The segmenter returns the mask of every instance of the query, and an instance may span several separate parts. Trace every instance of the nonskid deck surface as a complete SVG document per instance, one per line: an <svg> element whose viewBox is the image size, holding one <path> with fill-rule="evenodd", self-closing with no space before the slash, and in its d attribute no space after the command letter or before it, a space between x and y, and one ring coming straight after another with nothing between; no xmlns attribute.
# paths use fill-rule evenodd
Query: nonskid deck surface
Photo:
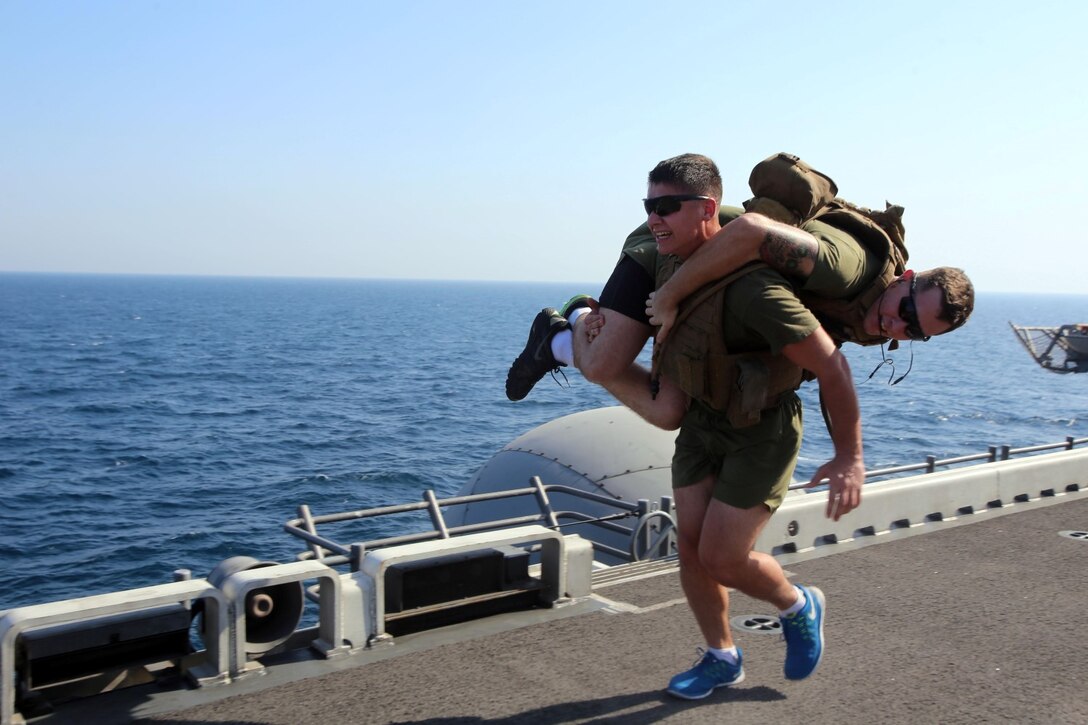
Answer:
<svg viewBox="0 0 1088 725"><path fill-rule="evenodd" d="M806 682L787 682L782 675L784 645L778 636L734 629L745 655L746 681L695 703L675 700L662 691L670 676L694 663L699 637L674 572L600 589L596 595L616 602L616 606L414 651L352 668L149 718L158 723L425 723L429 725L468 725L472 723L835 722L1088 722L1088 690L1083 662L1088 630L1083 626L1088 542L1058 534L1088 529L1088 498L1080 498L788 565L792 581L819 585L828 596L827 649L821 668ZM734 593L731 615L773 615L768 605Z"/></svg>

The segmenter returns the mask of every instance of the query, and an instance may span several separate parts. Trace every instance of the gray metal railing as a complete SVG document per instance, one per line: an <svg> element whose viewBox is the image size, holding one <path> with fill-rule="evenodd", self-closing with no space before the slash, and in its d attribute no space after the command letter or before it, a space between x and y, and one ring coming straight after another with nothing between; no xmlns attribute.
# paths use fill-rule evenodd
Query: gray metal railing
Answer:
<svg viewBox="0 0 1088 725"><path fill-rule="evenodd" d="M458 535L530 524L540 524L559 531L563 526L588 525L629 537L628 549L624 550L595 541L591 542L595 550L626 560L637 560L646 555L669 553L668 531L673 529L671 497L665 496L655 504L644 498L634 502L602 495L563 485L546 485L535 475L528 487L439 499L432 490L423 491L423 501L315 516L306 504L299 505L299 517L285 523L284 530L308 543L308 550L299 555L299 559L315 559L330 566L351 565L352 570L357 570L366 551L386 546L449 538ZM344 544L318 533L318 526L426 510L430 517L432 529ZM442 510L451 506L532 496L540 510L536 513L450 527L446 521ZM613 511L597 517L575 510L555 510L548 494L563 494L604 506ZM637 517L634 526L625 526L616 520Z"/></svg>
<svg viewBox="0 0 1088 725"><path fill-rule="evenodd" d="M1062 442L1017 448L1013 448L1008 445L990 446L987 452L938 460L933 456L927 456L925 462L871 470L866 472L866 480L885 478L896 474L917 471L932 473L939 467L944 468L969 462L992 462L1008 460L1014 456L1061 449L1066 450L1088 443L1088 438L1077 438L1069 436ZM808 483L801 482L790 485L791 489L803 488Z"/></svg>
<svg viewBox="0 0 1088 725"><path fill-rule="evenodd" d="M644 499L633 502L602 495L563 485L544 484L534 475L530 486L494 492L444 498L438 498L432 490L423 491L423 501L315 516L306 504L299 505L299 517L285 523L284 528L290 534L308 543L308 550L299 555L299 559L315 559L330 566L350 565L353 570L358 569L366 551L386 546L449 538L457 535L530 524L540 524L556 530L565 526L588 525L628 537L628 548L624 550L595 541L591 542L595 550L627 561L667 555L673 552L675 524L672 514L672 498L664 495L656 504ZM987 452L937 460L935 456L927 456L924 462L866 471L866 482L917 471L931 473L937 470L966 463L1005 461L1015 456L1058 450L1068 450L1088 443L1088 439L1069 436L1062 442L1017 448L1008 445L990 446ZM318 533L319 526L421 511L429 513L432 529L344 544ZM536 513L450 527L442 510L454 505L534 497L538 508ZM554 510L549 494L559 493L600 505L614 512L596 516L573 510ZM805 488L809 483L803 481L790 484L790 490ZM616 521L635 517L637 521L630 527Z"/></svg>

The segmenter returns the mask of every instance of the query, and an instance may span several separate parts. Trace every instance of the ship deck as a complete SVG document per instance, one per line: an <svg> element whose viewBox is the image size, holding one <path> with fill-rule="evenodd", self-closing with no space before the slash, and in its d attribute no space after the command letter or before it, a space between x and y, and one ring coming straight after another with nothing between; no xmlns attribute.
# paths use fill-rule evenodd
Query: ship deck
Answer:
<svg viewBox="0 0 1088 725"><path fill-rule="evenodd" d="M299 664L295 671L276 670L223 692L221 688L150 698L130 692L102 696L78 717L82 723L126 721L264 723L332 722L467 725L471 723L834 722L1088 722L1088 678L1083 662L1088 630L1084 623L1088 540L1060 534L1088 530L1088 498L1083 493L1051 499L1007 515L975 515L963 526L950 521L924 533L909 530L866 546L786 564L792 580L820 586L827 595L826 655L815 675L800 683L783 679L784 645L778 635L735 628L735 638L745 655L746 681L695 703L673 699L662 691L670 676L692 664L700 637L682 597L675 567L659 565L642 570L642 578L597 586L590 600L551 610L497 617L426 634L406 636L360 660ZM735 593L731 616L773 616L768 605Z"/></svg>

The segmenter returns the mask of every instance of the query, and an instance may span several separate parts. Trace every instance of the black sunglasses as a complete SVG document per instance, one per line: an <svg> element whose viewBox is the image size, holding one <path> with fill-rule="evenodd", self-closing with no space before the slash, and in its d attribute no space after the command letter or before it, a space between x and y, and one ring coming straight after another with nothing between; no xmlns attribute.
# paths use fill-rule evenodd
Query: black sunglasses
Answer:
<svg viewBox="0 0 1088 725"><path fill-rule="evenodd" d="M915 300L916 280L912 274L910 281L909 294L901 299L898 312L899 316L906 324L905 331L911 340L920 341L927 341L931 338L922 332L921 326L917 313L917 308Z"/></svg>
<svg viewBox="0 0 1088 725"><path fill-rule="evenodd" d="M684 201L697 200L712 200L712 197L690 194L679 194L677 195L665 195L652 198L643 199L644 207L647 215L656 214L661 217L670 215L680 210Z"/></svg>

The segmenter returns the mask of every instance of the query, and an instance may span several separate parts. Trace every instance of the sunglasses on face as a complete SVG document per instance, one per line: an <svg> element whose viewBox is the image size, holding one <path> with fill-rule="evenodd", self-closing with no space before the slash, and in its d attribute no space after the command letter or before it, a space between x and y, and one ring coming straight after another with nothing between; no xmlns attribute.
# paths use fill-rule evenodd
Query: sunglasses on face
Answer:
<svg viewBox="0 0 1088 725"><path fill-rule="evenodd" d="M899 316L906 324L905 331L911 340L920 341L927 341L931 338L922 332L921 326L917 313L917 307L915 299L916 281L912 273L910 280L910 286L908 294L901 299L898 311Z"/></svg>
<svg viewBox="0 0 1088 725"><path fill-rule="evenodd" d="M676 195L665 195L652 198L643 199L644 207L648 216L656 213L659 217L665 217L674 213L680 210L684 201L697 200L711 200L711 197L691 194L680 194Z"/></svg>

